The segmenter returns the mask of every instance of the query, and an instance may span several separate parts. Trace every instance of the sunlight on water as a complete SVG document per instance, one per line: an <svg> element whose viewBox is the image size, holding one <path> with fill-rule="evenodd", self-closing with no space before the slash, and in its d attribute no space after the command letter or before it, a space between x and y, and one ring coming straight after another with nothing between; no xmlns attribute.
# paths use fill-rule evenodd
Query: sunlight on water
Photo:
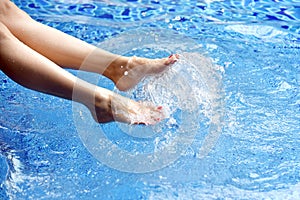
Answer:
<svg viewBox="0 0 300 200"><path fill-rule="evenodd" d="M299 0L266 1L235 1L208 1L106 0L57 0L53 1L39 0L15 0L16 4L37 20L90 43L118 54L129 56L166 57L173 53L179 53L182 57L171 69L158 76L147 77L134 89L124 93L114 89L114 85L108 80L87 74L86 80L136 100L145 100L164 107L166 119L154 126L129 126L117 123L97 125L85 107L74 105L73 114L70 102L27 90L15 84L4 74L0 74L1 105L0 126L0 152L5 161L0 161L1 180L0 185L0 199L119 199L125 196L131 199L300 199L299 170L300 151L299 124L299 45Z"/></svg>

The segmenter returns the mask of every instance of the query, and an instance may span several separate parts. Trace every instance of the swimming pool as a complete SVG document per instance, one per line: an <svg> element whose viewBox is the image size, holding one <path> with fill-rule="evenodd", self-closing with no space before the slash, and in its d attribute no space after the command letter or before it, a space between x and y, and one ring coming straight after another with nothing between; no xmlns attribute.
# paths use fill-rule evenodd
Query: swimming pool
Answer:
<svg viewBox="0 0 300 200"><path fill-rule="evenodd" d="M151 57L164 56L177 50L188 57L192 51L198 55L185 60L191 60L201 54L211 58L216 66L221 66L213 80L217 80L222 92L220 103L213 110L223 118L217 124L221 130L213 149L203 159L199 154L199 148L203 143L203 138L210 133L211 124L204 112L196 116L198 124L193 142L179 158L164 168L145 173L131 173L115 169L98 160L83 142L74 117L74 105L70 102L25 89L13 82L2 73L0 75L1 83L0 150L0 199L300 199L300 137L299 62L296 58L300 55L299 32L299 2L295 1L180 1L145 1L141 0L119 1L58 0L48 1L36 0L22 1L14 0L16 4L29 13L35 19L86 41L117 52L123 50L112 45L115 40L126 41L126 45L122 44L126 54L133 54ZM128 150L152 151L147 145L153 144L153 139L137 138L130 135L120 135L118 124L111 123L100 126L104 132L110 131L108 138ZM201 89L204 94L213 87L215 82L203 75L202 79L207 81ZM112 83L105 79L101 79L101 86L113 89ZM210 111L209 105L202 105L201 111ZM169 140L166 136L157 146ZM172 132L163 134L172 138ZM145 44L154 41L150 48ZM173 68L186 65L181 63ZM179 118L175 112L175 119Z"/></svg>

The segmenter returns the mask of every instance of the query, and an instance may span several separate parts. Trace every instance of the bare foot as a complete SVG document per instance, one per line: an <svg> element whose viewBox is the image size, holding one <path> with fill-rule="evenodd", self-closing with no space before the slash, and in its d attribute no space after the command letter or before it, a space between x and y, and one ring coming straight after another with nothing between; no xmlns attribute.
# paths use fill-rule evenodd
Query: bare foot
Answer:
<svg viewBox="0 0 300 200"><path fill-rule="evenodd" d="M148 102L137 102L102 88L101 88L99 92L97 90L95 101L95 106L88 106L95 120L100 123L104 123L108 122L115 121L131 124L139 124L152 125L157 123L164 119L163 111L161 106L156 107L152 104Z"/></svg>
<svg viewBox="0 0 300 200"><path fill-rule="evenodd" d="M143 78L148 75L160 73L167 69L170 65L175 63L180 56L176 54L168 57L169 58L157 59L151 59L136 57L120 57L111 63L109 67L105 70L104 75L110 78L115 84L118 89L122 91L125 91L133 87Z"/></svg>

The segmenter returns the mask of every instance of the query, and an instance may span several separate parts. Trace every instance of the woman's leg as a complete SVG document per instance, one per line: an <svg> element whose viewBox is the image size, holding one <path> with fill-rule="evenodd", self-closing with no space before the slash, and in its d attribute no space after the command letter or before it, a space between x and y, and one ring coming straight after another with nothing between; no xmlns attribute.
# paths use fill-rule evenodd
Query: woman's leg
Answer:
<svg viewBox="0 0 300 200"><path fill-rule="evenodd" d="M175 62L178 57L177 55L168 58L151 60L151 59L125 57L113 54L104 50L98 49L94 46L64 33L60 31L42 24L34 20L28 15L14 4L7 0L2 0L0 3L0 21L7 26L10 31L21 41L31 48L48 58L60 66L76 69L81 69L102 74L112 80L120 90L126 90L134 86L146 75L161 72L166 69L169 65ZM82 65L86 58L88 58L83 67Z"/></svg>
<svg viewBox="0 0 300 200"><path fill-rule="evenodd" d="M77 78L37 52L33 50L13 36L6 26L0 22L0 69L13 80L22 85L28 88L67 99L76 101L83 104L89 108L95 120L99 122L103 122L118 121L128 123L138 123L151 124L160 120L161 112L160 108L158 108L151 106L145 106L141 104L120 96L108 90L95 86ZM73 94L75 89L76 95Z"/></svg>

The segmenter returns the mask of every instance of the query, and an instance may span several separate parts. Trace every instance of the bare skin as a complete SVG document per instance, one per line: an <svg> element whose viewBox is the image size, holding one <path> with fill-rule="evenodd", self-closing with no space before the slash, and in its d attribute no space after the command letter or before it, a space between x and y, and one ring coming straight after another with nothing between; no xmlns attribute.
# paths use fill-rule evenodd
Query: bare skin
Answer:
<svg viewBox="0 0 300 200"><path fill-rule="evenodd" d="M126 57L121 57L117 59L109 65L103 74L114 82L117 88L122 91L125 91L133 87L138 83L139 83L141 79L148 75L160 73L167 69L170 65L175 63L178 58L178 55L173 55L168 58L160 59L155 59L153 60L144 58L134 57L130 58Z"/></svg>
<svg viewBox="0 0 300 200"><path fill-rule="evenodd" d="M103 123L113 121L118 121L133 124L155 124L163 118L162 108L148 104L136 102L116 94L108 90L93 85L79 79L61 68L64 67L83 70L102 74L112 80L120 90L127 90L133 87L144 77L151 74L162 72L178 59L177 55L166 58L153 60L144 58L128 57L120 56L97 48L85 42L37 22L32 19L25 13L8 0L2 0L0 3L0 69L11 78L20 84L31 89L82 103L90 109L92 115L97 122ZM73 92L76 87L76 94L74 97Z"/></svg>

